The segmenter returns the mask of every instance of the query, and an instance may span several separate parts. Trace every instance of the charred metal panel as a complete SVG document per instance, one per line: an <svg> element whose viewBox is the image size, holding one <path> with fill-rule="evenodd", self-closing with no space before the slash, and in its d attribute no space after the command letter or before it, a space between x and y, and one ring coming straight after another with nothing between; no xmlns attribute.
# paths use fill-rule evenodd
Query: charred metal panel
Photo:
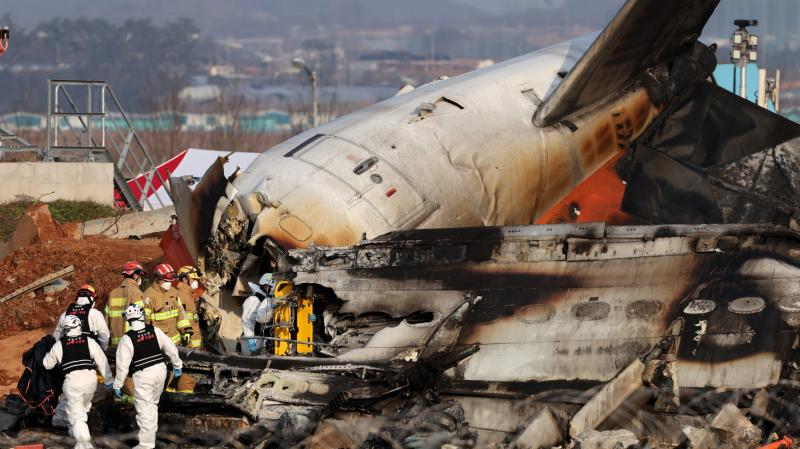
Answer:
<svg viewBox="0 0 800 449"><path fill-rule="evenodd" d="M642 376L646 366L638 359L634 359L631 364L624 368L614 379L609 382L588 402L572 417L569 427L569 433L572 438L583 432L595 429L637 390L642 387Z"/></svg>
<svg viewBox="0 0 800 449"><path fill-rule="evenodd" d="M226 398L226 402L240 409L253 418L265 418L264 414L270 412L264 409L270 405L283 404L290 404L322 407L328 405L338 395L347 389L365 385L356 379L350 379L338 376L310 373L300 373L284 370L264 369L258 378L253 379Z"/></svg>
<svg viewBox="0 0 800 449"><path fill-rule="evenodd" d="M170 185L175 199L176 211L180 225L180 232L192 258L196 261L200 253L200 247L212 236L213 209L210 205L216 205L218 201L225 193L227 182L224 173L225 158L218 158L209 168L193 191L189 187L186 180L182 178L170 178Z"/></svg>
<svg viewBox="0 0 800 449"><path fill-rule="evenodd" d="M607 230L605 223L583 223L579 224L552 224L537 226L474 227L431 229L422 229L392 232L375 238L357 247L373 246L369 243L374 243L379 246L388 242L412 243L416 241L440 242L457 241L461 242L482 241L497 241L506 239L510 241L516 238L520 239L543 240L549 237L554 239L571 237L600 238L606 234ZM631 227L634 229L640 232L642 227Z"/></svg>
<svg viewBox="0 0 800 449"><path fill-rule="evenodd" d="M663 311L664 307L660 301L648 300L639 300L628 304L625 308L626 316L630 319L649 319L658 315Z"/></svg>
<svg viewBox="0 0 800 449"><path fill-rule="evenodd" d="M608 381L634 359L658 344L672 322L679 317L686 321L681 331L677 378L683 388L774 384L795 332L788 324L796 322L789 297L800 297L798 262L785 256L798 246L797 233L774 225L728 225L597 227L591 224L505 228L426 230L395 233L348 248L295 250L289 253L297 273L296 282L328 286L342 302L332 316L350 317L336 326L376 312L398 320L365 336L362 348L352 346L337 357L365 361L408 357L423 350L478 344L482 350L462 363L450 374L455 381L544 382L563 380ZM419 312L433 313L431 322L408 324L403 318ZM716 306L699 314L686 306L705 300ZM445 317L464 307L463 316L445 327ZM741 298L762 298L763 309L753 300Z"/></svg>
<svg viewBox="0 0 800 449"><path fill-rule="evenodd" d="M577 239L570 239L567 260L576 261L596 260L628 258L647 256L660 256L689 254L694 253L696 245L692 239L663 237L649 241L620 241L616 242L592 241Z"/></svg>
<svg viewBox="0 0 800 449"><path fill-rule="evenodd" d="M800 125L766 110L703 80L694 86L692 94L678 100L671 110L665 113L630 154L621 167L626 174L627 186L621 209L651 223L736 223L779 222L800 209L796 194L799 187L792 175L787 175L796 164L798 143L792 140L800 136Z"/></svg>

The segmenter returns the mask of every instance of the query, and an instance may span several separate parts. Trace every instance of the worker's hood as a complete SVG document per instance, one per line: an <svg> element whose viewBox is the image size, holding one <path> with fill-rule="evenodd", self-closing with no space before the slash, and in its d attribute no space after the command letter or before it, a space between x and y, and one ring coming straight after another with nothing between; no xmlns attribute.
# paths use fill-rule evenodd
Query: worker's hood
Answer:
<svg viewBox="0 0 800 449"><path fill-rule="evenodd" d="M265 296L267 296L266 292L257 284L252 282L248 282L248 285L250 289L253 294L259 294Z"/></svg>

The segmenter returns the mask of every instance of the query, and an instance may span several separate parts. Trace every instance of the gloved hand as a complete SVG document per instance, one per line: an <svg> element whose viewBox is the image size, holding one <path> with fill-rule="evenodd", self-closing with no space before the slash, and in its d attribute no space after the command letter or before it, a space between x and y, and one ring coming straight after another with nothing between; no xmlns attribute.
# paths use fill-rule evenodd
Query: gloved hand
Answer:
<svg viewBox="0 0 800 449"><path fill-rule="evenodd" d="M109 383L105 383L104 386L108 391L111 391L113 388L113 382Z"/></svg>
<svg viewBox="0 0 800 449"><path fill-rule="evenodd" d="M309 322L314 323L316 322L316 315L312 313L313 314L309 314L308 319Z"/></svg>
<svg viewBox="0 0 800 449"><path fill-rule="evenodd" d="M123 399L122 393L120 388L114 388L114 393L115 397L119 399Z"/></svg>
<svg viewBox="0 0 800 449"><path fill-rule="evenodd" d="M250 353L254 353L256 351L257 347L257 343L255 339L249 339L248 342L248 348L250 352Z"/></svg>
<svg viewBox="0 0 800 449"><path fill-rule="evenodd" d="M182 371L181 368L174 368L173 370L173 374L175 378L179 377L182 375Z"/></svg>

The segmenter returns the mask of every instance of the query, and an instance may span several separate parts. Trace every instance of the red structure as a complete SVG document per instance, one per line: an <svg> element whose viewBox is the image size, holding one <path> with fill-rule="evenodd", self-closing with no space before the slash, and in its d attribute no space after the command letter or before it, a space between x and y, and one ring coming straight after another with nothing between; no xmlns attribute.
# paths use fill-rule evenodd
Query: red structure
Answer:
<svg viewBox="0 0 800 449"><path fill-rule="evenodd" d="M8 27L0 27L0 55L1 57L8 48L9 40L10 33Z"/></svg>

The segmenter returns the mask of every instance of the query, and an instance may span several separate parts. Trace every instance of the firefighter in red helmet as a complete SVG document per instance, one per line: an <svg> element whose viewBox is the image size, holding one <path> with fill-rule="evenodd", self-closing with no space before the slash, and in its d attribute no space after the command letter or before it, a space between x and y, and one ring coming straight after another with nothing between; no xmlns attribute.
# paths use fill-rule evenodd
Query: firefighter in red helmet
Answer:
<svg viewBox="0 0 800 449"><path fill-rule="evenodd" d="M141 289L142 278L144 274L144 269L140 263L136 261L129 261L123 267L121 271L124 278L121 284L109 293L109 298L105 308L105 316L111 336L109 346L113 348L117 347L121 338L127 330L127 324L123 315L128 305L133 304L137 304L144 309L144 296Z"/></svg>
<svg viewBox="0 0 800 449"><path fill-rule="evenodd" d="M144 292L145 302L145 314L149 317L152 324L164 332L175 344L179 344L181 340L181 334L191 333L191 323L187 318L177 290L173 285L176 275L172 266L168 264L160 264L155 267L156 282Z"/></svg>

